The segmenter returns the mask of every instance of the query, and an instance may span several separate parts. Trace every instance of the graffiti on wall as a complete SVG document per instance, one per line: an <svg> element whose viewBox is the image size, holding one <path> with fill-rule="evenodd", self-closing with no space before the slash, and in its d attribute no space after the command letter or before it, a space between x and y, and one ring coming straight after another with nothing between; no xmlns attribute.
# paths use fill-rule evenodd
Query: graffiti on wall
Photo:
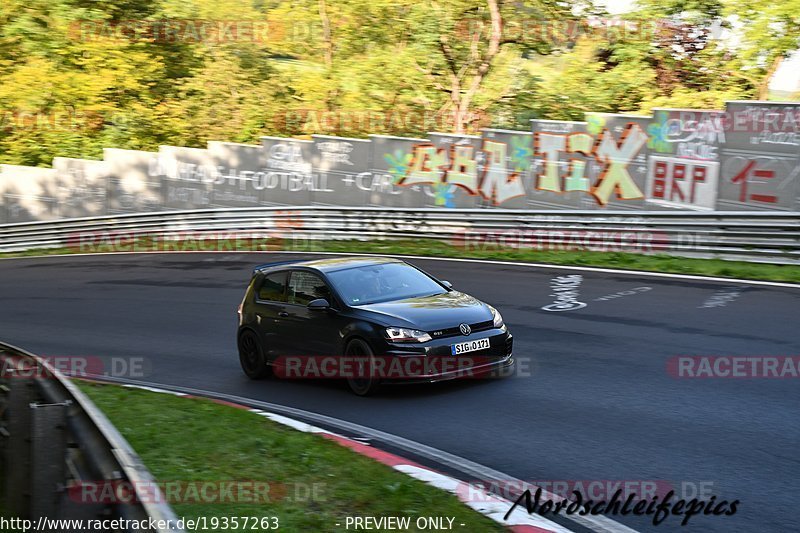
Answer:
<svg viewBox="0 0 800 533"><path fill-rule="evenodd" d="M370 141L362 139L355 139L318 135L313 135L310 147L309 161L311 165L311 173L316 175L317 183L323 186L320 190L314 191L312 201L317 204L350 206L367 205L368 201L363 175L369 167L370 153Z"/></svg>
<svg viewBox="0 0 800 533"><path fill-rule="evenodd" d="M654 153L648 159L647 199L668 206L713 209L716 201L719 166L718 159L721 145L725 143L725 113L715 111L666 110L655 110L653 122L648 125L648 145Z"/></svg>
<svg viewBox="0 0 800 533"><path fill-rule="evenodd" d="M264 137L259 145L209 141L207 148L161 147L158 152L106 149L102 161L56 158L52 169L0 165L0 223L156 210L295 205L540 209L636 209L799 210L800 202L800 103L728 102L724 111L657 109L651 117L590 113L583 122L533 120L530 131L485 129L480 136L433 133L423 139L374 135L362 140L314 134L310 140Z"/></svg>
<svg viewBox="0 0 800 533"><path fill-rule="evenodd" d="M799 209L798 199L800 176L800 103L746 102L729 102L726 108L727 125L727 136L720 155L720 180L717 209Z"/></svg>
<svg viewBox="0 0 800 533"><path fill-rule="evenodd" d="M607 127L603 127L596 137L587 132L553 133L537 132L535 140L535 154L543 159L542 168L538 176L537 189L556 193L569 192L580 192L592 195L600 205L607 205L614 194L620 200L634 200L644 198L643 193L631 175L629 167L649 139L639 124L631 122L625 126L618 138ZM593 159L603 167L593 184L587 168L587 159ZM560 154L567 154L568 162L566 172L561 172ZM579 155L583 158L574 157Z"/></svg>
<svg viewBox="0 0 800 533"><path fill-rule="evenodd" d="M647 135L637 123L629 123L617 137L606 127L595 137L585 132L566 133L536 132L532 150L526 143L531 141L519 135L508 142L487 138L477 138L480 148L476 148L475 143L452 143L447 147L438 146L431 141L414 145L407 168L398 183L402 185L423 184L444 184L459 187L470 195L477 195L495 205L500 205L511 199L526 196L527 191L522 176L525 166L508 172L508 160L535 155L542 159L542 169L536 176L535 190L557 193L568 192L580 192L593 195L599 205L606 205L613 196L622 200L642 199L644 195L629 172L629 167L648 140ZM594 184L589 176L586 158L593 158L599 165L599 172ZM567 154L569 159L567 172L561 173L560 154ZM583 160L571 156L582 154Z"/></svg>
<svg viewBox="0 0 800 533"><path fill-rule="evenodd" d="M370 137L370 171L368 178L372 184L369 205L383 205L391 207L463 207L456 203L456 192L453 187L439 183L403 183L411 168L415 146L429 143L429 139L414 139L390 136L374 135Z"/></svg>

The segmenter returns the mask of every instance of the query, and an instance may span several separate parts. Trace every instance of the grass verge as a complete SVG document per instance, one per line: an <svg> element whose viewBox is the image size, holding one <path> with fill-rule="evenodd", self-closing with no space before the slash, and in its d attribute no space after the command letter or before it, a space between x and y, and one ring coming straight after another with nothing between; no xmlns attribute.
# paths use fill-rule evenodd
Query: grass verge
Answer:
<svg viewBox="0 0 800 533"><path fill-rule="evenodd" d="M800 282L800 266L764 264L713 259L697 259L677 257L662 254L651 255L617 252L546 251L504 248L470 249L438 241L329 241L321 244L320 251L421 255L437 257L469 258L579 266L589 266L660 272L775 281Z"/></svg>
<svg viewBox="0 0 800 533"><path fill-rule="evenodd" d="M633 253L613 252L547 251L492 247L472 249L439 241L419 240L366 241L352 240L309 241L282 249L279 241L260 250L265 251L301 251L311 253L323 251L333 252L419 255L435 257L469 258L579 266L588 266L670 273L800 283L800 266L767 264L715 259L697 259L677 257L662 254L648 255ZM21 257L39 255L55 255L96 251L97 252L112 251L97 246L85 251L76 247L32 250L0 254L0 257ZM171 244L167 251L214 251L203 247L196 240ZM130 251L144 251L151 250L147 242L140 245L128 243ZM234 246L224 249L231 252L245 251Z"/></svg>
<svg viewBox="0 0 800 533"><path fill-rule="evenodd" d="M473 511L458 501L455 496L434 488L316 435L296 431L246 411L204 400L196 400L117 386L78 382L80 387L108 417L133 447L159 482L256 481L270 483L273 497L269 503L171 503L177 515L184 518L217 517L278 517L281 531L344 531L345 516L411 516L411 527L406 531L416 531L414 524L417 517L453 517L456 530L473 532L506 531L500 525ZM316 488L318 497L306 497Z"/></svg>

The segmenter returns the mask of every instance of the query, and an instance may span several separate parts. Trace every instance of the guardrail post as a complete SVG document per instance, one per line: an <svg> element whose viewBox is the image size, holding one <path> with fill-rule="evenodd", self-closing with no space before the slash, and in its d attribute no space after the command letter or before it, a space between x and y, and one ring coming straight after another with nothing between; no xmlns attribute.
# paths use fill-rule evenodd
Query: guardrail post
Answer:
<svg viewBox="0 0 800 533"><path fill-rule="evenodd" d="M38 496L30 501L30 515L33 520L43 517L53 518L59 516L59 507L65 478L66 446L65 426L67 411L70 401L61 403L49 404L30 403L31 417L31 491Z"/></svg>
<svg viewBox="0 0 800 533"><path fill-rule="evenodd" d="M9 391L7 407L3 418L8 434L3 463L3 471L5 478L4 492L6 503L6 511L13 516L24 517L29 516L31 493L30 481L31 453L30 445L31 421L30 404L34 401L35 395L33 379L25 377L10 375L8 382Z"/></svg>

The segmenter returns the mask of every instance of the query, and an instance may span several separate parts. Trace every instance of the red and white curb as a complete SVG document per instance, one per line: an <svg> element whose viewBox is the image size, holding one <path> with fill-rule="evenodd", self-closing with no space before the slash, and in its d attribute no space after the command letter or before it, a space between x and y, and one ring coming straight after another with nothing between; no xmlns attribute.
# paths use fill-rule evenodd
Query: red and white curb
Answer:
<svg viewBox="0 0 800 533"><path fill-rule="evenodd" d="M124 384L126 388L138 389L195 399L204 399L223 405L249 411L272 421L302 432L317 434L357 453L381 463L422 482L455 495L465 505L508 528L515 533L572 533L571 530L535 514L528 514L523 507L516 507L507 520L503 518L514 503L471 485L469 491L464 491L464 482L407 459L333 432L285 416L227 401L188 394L147 386Z"/></svg>

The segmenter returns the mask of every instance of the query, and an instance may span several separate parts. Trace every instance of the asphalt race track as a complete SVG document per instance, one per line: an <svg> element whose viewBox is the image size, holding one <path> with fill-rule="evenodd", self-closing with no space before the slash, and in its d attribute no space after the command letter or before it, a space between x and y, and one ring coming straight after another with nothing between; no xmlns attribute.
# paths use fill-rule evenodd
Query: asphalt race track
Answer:
<svg viewBox="0 0 800 533"><path fill-rule="evenodd" d="M690 499L698 488L725 500L741 500L735 517L696 516L682 529L672 516L656 528L648 517L609 517L640 531L794 531L799 494L792 491L800 477L800 379L692 379L672 377L666 368L669 358L684 355L800 355L800 290L749 284L473 263L414 260L421 267L500 309L515 338L515 355L521 369L531 373L502 379L386 388L374 398L358 398L336 382L249 381L240 370L235 347L236 308L255 264L287 258L278 254L175 254L60 257L0 260L0 339L45 356L145 357L148 381L223 392L322 413L415 440L466 458L524 480L538 481L629 480L666 482ZM555 302L551 285L554 276L579 275L577 301L588 304L582 308L552 313L541 309Z"/></svg>

